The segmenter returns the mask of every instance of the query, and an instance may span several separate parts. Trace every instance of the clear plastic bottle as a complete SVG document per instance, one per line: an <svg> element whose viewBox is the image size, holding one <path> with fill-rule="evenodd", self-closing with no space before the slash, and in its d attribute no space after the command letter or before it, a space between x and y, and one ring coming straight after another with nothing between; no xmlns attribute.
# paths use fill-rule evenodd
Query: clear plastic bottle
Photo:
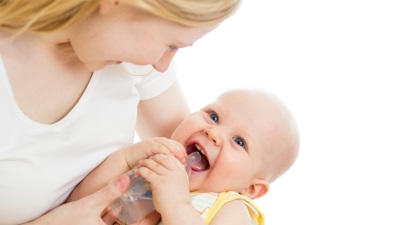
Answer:
<svg viewBox="0 0 400 225"><path fill-rule="evenodd" d="M141 166L137 166L130 171L126 174L130 177L130 184L126 192L122 196L111 203L110 206L114 214L118 219L126 224L133 224L141 220L147 215L154 210L154 207L152 199L152 192L150 187L150 183L142 177L135 175L135 171ZM193 152L187 157L185 167L188 176L190 176L191 166L194 162L195 163L201 160L201 156L199 152Z"/></svg>

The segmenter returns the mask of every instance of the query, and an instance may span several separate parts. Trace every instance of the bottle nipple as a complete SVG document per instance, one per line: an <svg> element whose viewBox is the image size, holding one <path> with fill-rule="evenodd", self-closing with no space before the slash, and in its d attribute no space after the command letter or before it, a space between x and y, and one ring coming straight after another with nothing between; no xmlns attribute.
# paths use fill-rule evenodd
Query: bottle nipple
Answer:
<svg viewBox="0 0 400 225"><path fill-rule="evenodd" d="M201 156L199 152L195 151L195 152L190 153L187 158L186 161L185 168L188 178L190 175L192 170L191 169L192 164L199 162L201 160Z"/></svg>

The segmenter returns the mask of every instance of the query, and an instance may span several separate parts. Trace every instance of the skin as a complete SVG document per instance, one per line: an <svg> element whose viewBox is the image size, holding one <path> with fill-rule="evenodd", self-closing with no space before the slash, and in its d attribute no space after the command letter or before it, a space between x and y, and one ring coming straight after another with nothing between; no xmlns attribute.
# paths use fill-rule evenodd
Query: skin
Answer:
<svg viewBox="0 0 400 225"><path fill-rule="evenodd" d="M125 175L114 180L94 194L81 199L81 200L62 205L34 221L23 224L26 225L39 225L48 224L68 225L72 224L81 225L94 224L98 225L113 224L113 220L107 219L103 220L100 216L104 208L108 206L113 200L119 196L128 188L129 182L129 178ZM159 219L155 213L148 218L154 221L147 224L152 224Z"/></svg>
<svg viewBox="0 0 400 225"><path fill-rule="evenodd" d="M105 186L111 180L115 179L123 173L126 173L142 160L157 154L171 155L181 163L185 162L185 158L187 155L184 147L179 143L170 139L160 137L156 137L147 140L141 141L120 150L112 154L83 180L75 188L67 200L69 202L75 201L83 197L91 194Z"/></svg>
<svg viewBox="0 0 400 225"><path fill-rule="evenodd" d="M67 29L49 33L24 33L16 39L9 39L13 36L4 31L0 31L0 53L17 103L22 112L33 121L44 124L53 124L64 118L73 108L79 100L90 80L93 72L111 64L115 64L124 61L142 65L149 64L159 71L165 71L179 48L189 46L216 27L189 28L144 14L140 14L131 6L111 0L104 0L100 5L98 11L85 20ZM142 102L138 105L138 119L143 120L138 122L137 129L141 139L157 136L170 137L171 133L183 118L189 114L189 109L179 86L177 82L159 96ZM102 222L98 209L91 211L83 206L99 205L104 209L113 199L109 198L97 199L107 193L111 193L111 189L106 186L99 190L102 194L92 194L95 196L83 198L75 203L60 207L37 219L26 224L111 224L115 221L105 218ZM120 190L109 195L115 198L124 192ZM161 111L164 115L160 116L156 113ZM164 102L174 102L172 106ZM92 212L86 214L82 212Z"/></svg>
<svg viewBox="0 0 400 225"><path fill-rule="evenodd" d="M236 191L253 199L259 198L267 193L271 179L279 175L291 165L297 154L297 142L295 134L293 147L281 149L282 143L290 140L285 133L296 133L296 127L288 115L281 103L271 96L266 95L256 92L238 91L227 92L219 97L215 102L192 114L179 125L171 137L185 146L188 153L192 152L194 144L204 153L210 164L208 169L197 171L193 166L189 182L187 181L185 172L177 159L170 155L156 155L148 159L140 161L141 168L137 172L151 183L153 194L153 200L157 211L161 214L164 224L205 224L200 218L197 212L191 204L189 191L208 192ZM250 224L250 219L244 203L237 201L232 201L222 207L211 224L215 225L224 224Z"/></svg>
<svg viewBox="0 0 400 225"><path fill-rule="evenodd" d="M171 138L181 143L185 146L190 146L195 145L204 153L208 160L210 165L209 169L205 171L192 171L190 182L190 190L205 192L213 191L218 192L229 190L241 192L251 184L255 183L265 184L264 179L258 171L262 170L262 164L258 162L264 153L262 146L266 146L270 139L276 138L274 134L267 132L268 127L271 122L267 120L265 123L260 123L259 118L266 118L265 114L270 111L264 102L264 98L244 92L234 92L236 93L225 94L219 97L215 102L192 114L183 121L176 129ZM271 136L267 138L264 137L266 133Z"/></svg>
<svg viewBox="0 0 400 225"><path fill-rule="evenodd" d="M195 28L182 26L148 14L141 12L130 6L122 5L116 5L109 1L100 5L99 13L93 15L82 23L72 29L71 33L78 33L84 35L72 35L76 38L70 39L71 45L74 49L79 59L84 62L87 67L95 70L103 67L107 64L123 61L130 62L140 65L146 65L151 64L158 71L163 72L167 69L178 49L193 45L194 42L215 28L216 27L197 27ZM143 46L147 49L143 52Z"/></svg>
<svg viewBox="0 0 400 225"><path fill-rule="evenodd" d="M66 202L75 202L88 196L94 195L102 189L111 180L117 179L120 174L128 172L132 168L141 160L157 154L171 155L181 163L185 162L186 152L183 146L179 143L173 140L159 137L149 139L139 142L118 151L112 154L83 180L75 188L68 198ZM108 207L104 207L105 209L102 213L104 221L115 222L116 218L112 211ZM141 221L140 224L154 224L159 220L160 216L156 211L149 215L145 221Z"/></svg>
<svg viewBox="0 0 400 225"><path fill-rule="evenodd" d="M157 70L161 72L166 70L178 49L189 46L216 27L208 27L190 28L166 21L162 19L138 12L129 5L121 4L116 5L111 1L104 1L100 6L99 11L80 23L66 30L50 33L36 34L28 33L11 42L7 41L7 35L0 35L0 49L5 67L12 85L13 91L19 106L24 113L34 121L47 124L52 124L63 118L75 105L84 91L91 77L93 71L99 70L107 65L124 61L142 65L150 64ZM177 98L178 108L162 107L166 120L188 114L188 109L177 82L166 95L167 100ZM147 111L156 105L166 99L161 95L161 100L154 99L142 107ZM161 136L159 128L154 128L148 135ZM155 124L159 127L165 127L166 124Z"/></svg>
<svg viewBox="0 0 400 225"><path fill-rule="evenodd" d="M288 169L297 156L298 142L297 128L292 118L281 102L272 96L258 91L236 90L221 95L216 101L185 118L176 129L170 139L151 139L140 142L126 149L114 153L80 183L71 195L69 200L73 201L96 191L108 181L127 171L138 163L143 166L136 172L150 182L153 194L153 201L156 209L162 216L164 224L205 224L191 204L190 191L211 192L236 191L253 199L259 198L267 193L270 183ZM233 201L224 205L213 220L212 225L227 224L249 224L250 220L247 207L240 201ZM206 155L201 158L207 158L210 166L200 171L198 166L193 165L189 182L182 164L187 153L193 152L195 144Z"/></svg>

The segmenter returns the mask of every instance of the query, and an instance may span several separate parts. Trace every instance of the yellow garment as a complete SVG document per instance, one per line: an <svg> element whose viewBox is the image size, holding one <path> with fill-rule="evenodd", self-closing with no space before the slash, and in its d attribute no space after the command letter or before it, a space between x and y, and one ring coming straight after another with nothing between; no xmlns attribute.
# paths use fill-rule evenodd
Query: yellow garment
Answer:
<svg viewBox="0 0 400 225"><path fill-rule="evenodd" d="M199 213L202 219L209 225L213 219L223 205L231 201L236 200L242 200L246 205L248 209L250 215L252 219L252 225L264 225L264 217L262 213L259 209L251 200L251 199L246 196L240 194L236 192L230 191L231 192L213 193L191 193L192 201L193 205Z"/></svg>

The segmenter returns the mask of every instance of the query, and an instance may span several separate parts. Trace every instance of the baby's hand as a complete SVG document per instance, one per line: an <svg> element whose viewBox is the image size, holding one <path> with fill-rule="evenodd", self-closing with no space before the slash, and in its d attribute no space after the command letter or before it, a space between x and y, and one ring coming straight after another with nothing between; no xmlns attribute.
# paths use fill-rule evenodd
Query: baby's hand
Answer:
<svg viewBox="0 0 400 225"><path fill-rule="evenodd" d="M170 210L175 210L171 205L177 207L183 204L191 204L189 192L189 183L185 169L181 162L176 158L171 155L158 154L146 159L142 160L138 163L141 167L136 171L136 174L142 176L150 183L152 191L154 205L157 211L162 215Z"/></svg>
<svg viewBox="0 0 400 225"><path fill-rule="evenodd" d="M125 151L125 157L127 160L128 166L129 164L131 168L137 164L139 160L148 158L154 155L159 154L172 155L176 157L181 163L185 163L185 160L187 155L186 150L183 145L176 141L167 138L161 137L156 137L150 139L144 140L134 144Z"/></svg>

